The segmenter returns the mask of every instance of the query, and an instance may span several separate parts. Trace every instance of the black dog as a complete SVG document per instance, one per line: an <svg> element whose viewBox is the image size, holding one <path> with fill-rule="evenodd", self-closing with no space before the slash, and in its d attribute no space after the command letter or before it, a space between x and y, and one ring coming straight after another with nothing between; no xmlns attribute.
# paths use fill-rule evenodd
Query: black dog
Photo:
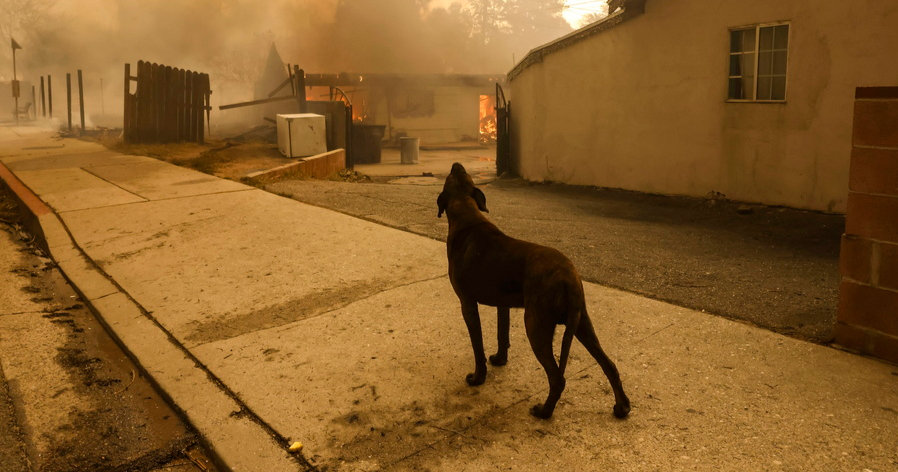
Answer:
<svg viewBox="0 0 898 472"><path fill-rule="evenodd" d="M447 245L450 281L461 303L462 313L470 336L475 358L475 371L467 376L467 384L474 386L482 384L486 376L486 366L478 304L498 307L498 352L489 358L494 367L506 364L509 345L509 307L524 308L526 332L534 354L547 373L550 390L545 402L532 408L530 413L540 418L550 418L565 386L564 372L572 339L575 335L602 368L612 386L615 398L614 415L619 418L627 417L631 404L623 390L619 374L614 364L603 351L587 314L582 282L571 261L557 250L512 238L504 234L480 212L487 212L484 193L475 187L472 179L461 164L454 163L437 200L439 218L445 211L449 221ZM552 343L556 325L565 325L561 346L560 365L555 362Z"/></svg>

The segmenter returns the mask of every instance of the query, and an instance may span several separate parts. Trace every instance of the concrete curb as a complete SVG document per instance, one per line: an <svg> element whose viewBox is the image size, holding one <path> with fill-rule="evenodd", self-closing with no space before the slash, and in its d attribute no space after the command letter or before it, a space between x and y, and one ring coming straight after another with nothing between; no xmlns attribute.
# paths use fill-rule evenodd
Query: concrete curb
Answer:
<svg viewBox="0 0 898 472"><path fill-rule="evenodd" d="M101 270L77 245L58 215L42 201L4 165L0 162L0 183L9 190L20 205L24 226L35 235L35 241L56 263L61 272L116 341L181 416L197 430L219 466L226 470L267 471L309 470L313 468L303 456L287 453L287 441L251 411L144 309Z"/></svg>

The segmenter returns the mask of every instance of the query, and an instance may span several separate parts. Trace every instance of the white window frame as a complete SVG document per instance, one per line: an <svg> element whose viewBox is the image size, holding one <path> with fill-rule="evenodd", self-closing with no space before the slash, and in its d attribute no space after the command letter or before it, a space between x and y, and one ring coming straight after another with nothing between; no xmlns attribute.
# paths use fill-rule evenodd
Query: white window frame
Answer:
<svg viewBox="0 0 898 472"><path fill-rule="evenodd" d="M727 43L727 58L726 65L727 69L726 102L739 103L786 103L788 98L789 80L789 64L791 57L790 53L792 46L792 29L791 21L772 22L746 25L728 28ZM757 99L758 83L759 74L758 73L760 54L759 50L760 42L760 28L782 26L784 25L788 26L786 54L785 88L783 92L783 99ZM730 90L729 80L735 78L740 78L743 76L730 76L730 62L732 53L730 43L733 31L747 30L747 29L755 28L755 42L753 51L754 57L752 91L752 99L737 99L729 98Z"/></svg>

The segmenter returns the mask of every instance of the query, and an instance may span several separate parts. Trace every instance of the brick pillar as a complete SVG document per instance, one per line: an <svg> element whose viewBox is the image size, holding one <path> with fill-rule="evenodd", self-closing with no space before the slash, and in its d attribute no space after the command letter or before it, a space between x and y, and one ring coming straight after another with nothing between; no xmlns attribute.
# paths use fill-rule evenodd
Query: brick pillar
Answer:
<svg viewBox="0 0 898 472"><path fill-rule="evenodd" d="M842 238L840 261L841 284L836 333L837 343L892 362L898 362L898 87L862 87L856 89L851 159L845 233Z"/></svg>

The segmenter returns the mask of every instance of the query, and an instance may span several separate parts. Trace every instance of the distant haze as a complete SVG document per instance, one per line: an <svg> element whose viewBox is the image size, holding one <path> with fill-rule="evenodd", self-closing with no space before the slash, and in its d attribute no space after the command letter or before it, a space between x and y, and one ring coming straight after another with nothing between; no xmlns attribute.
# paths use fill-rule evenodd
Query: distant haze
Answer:
<svg viewBox="0 0 898 472"><path fill-rule="evenodd" d="M104 79L105 107L120 110L124 64L144 60L210 73L214 101L222 100L220 90L232 95L251 94L251 85L258 77L272 43L276 45L284 62L298 65L308 72L351 72L504 74L532 48L568 33L573 29L561 19L561 7L553 7L557 19L527 26L533 30L507 41L493 40L486 46L471 40L471 22L465 19L462 3L448 0L311 0L189 0L0 0L0 81L12 80L10 38L14 37L23 49L16 51L18 77L38 85L41 76L53 75L54 98L64 96L65 73L83 69L88 102L99 101L99 78ZM533 9L553 2L545 0L517 0ZM567 0L581 12L595 2Z"/></svg>

